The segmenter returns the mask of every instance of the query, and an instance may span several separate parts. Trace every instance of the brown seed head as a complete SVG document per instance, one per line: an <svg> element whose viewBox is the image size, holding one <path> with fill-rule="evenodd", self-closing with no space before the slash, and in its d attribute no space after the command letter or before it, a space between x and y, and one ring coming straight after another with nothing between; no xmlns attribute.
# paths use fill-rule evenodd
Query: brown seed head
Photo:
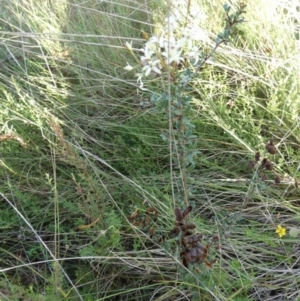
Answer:
<svg viewBox="0 0 300 301"><path fill-rule="evenodd" d="M177 222L181 222L183 221L183 217L182 212L179 208L175 208L174 212L175 216Z"/></svg>
<svg viewBox="0 0 300 301"><path fill-rule="evenodd" d="M255 160L257 163L260 159L260 152L256 152L255 156Z"/></svg>
<svg viewBox="0 0 300 301"><path fill-rule="evenodd" d="M273 171L273 164L269 161L268 160L265 166L266 169L271 171L272 169Z"/></svg>
<svg viewBox="0 0 300 301"><path fill-rule="evenodd" d="M177 237L180 232L180 229L178 227L175 227L171 230L170 234L170 238L174 238Z"/></svg>
<svg viewBox="0 0 300 301"><path fill-rule="evenodd" d="M195 229L196 227L196 225L190 223L185 225L185 229Z"/></svg>
<svg viewBox="0 0 300 301"><path fill-rule="evenodd" d="M182 213L183 220L191 211L192 209L192 206L188 206Z"/></svg>
<svg viewBox="0 0 300 301"><path fill-rule="evenodd" d="M266 150L271 154L276 154L277 150L275 144L274 146L273 141L270 141L270 142L266 144Z"/></svg>
<svg viewBox="0 0 300 301"><path fill-rule="evenodd" d="M275 184L280 184L281 181L279 176L275 176L274 180Z"/></svg>
<svg viewBox="0 0 300 301"><path fill-rule="evenodd" d="M267 158L264 158L261 163L261 167L264 168L268 162Z"/></svg>

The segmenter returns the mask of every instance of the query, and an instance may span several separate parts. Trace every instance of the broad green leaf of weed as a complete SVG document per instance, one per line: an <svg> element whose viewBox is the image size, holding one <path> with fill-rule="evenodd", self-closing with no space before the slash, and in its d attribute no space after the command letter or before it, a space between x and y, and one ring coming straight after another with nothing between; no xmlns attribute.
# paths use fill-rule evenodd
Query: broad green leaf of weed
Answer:
<svg viewBox="0 0 300 301"><path fill-rule="evenodd" d="M294 237L298 237L300 233L300 229L299 228L291 227L289 233L290 236Z"/></svg>

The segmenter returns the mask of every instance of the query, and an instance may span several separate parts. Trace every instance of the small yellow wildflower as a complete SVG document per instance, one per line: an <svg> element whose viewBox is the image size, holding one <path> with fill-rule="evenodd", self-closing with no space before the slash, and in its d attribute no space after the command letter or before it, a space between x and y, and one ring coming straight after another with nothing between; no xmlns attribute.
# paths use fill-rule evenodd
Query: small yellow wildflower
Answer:
<svg viewBox="0 0 300 301"><path fill-rule="evenodd" d="M278 225L276 229L276 232L280 238L281 238L286 235L286 228L285 228L280 225Z"/></svg>

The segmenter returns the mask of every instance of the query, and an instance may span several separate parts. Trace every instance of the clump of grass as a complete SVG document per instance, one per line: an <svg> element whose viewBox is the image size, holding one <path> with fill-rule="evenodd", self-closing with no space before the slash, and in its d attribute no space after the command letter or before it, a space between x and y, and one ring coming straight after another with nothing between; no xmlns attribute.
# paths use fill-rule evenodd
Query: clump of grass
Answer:
<svg viewBox="0 0 300 301"><path fill-rule="evenodd" d="M5 2L0 16L3 21L0 52L1 68L1 130L0 137L2 176L1 192L4 198L1 206L1 298L13 300L19 298L69 300L179 299L254 300L278 298L297 299L298 279L296 275L299 253L297 240L299 212L298 190L299 160L298 106L297 97L299 82L298 40L299 20L296 8L277 1L247 1L247 22L238 27L236 40L221 47L200 71L200 76L189 81L191 102L189 117L194 126L194 147L202 153L194 157L195 166L188 182L194 204L192 221L205 237L218 232L223 247L215 254L219 259L210 269L199 265L199 273L182 268L177 240L158 241L173 228L174 208L181 207L172 195L172 191L184 191L178 175L172 173L169 155L177 156L176 151L171 153L160 135L169 131L167 120L153 108L147 91L138 90L138 82L123 68L128 64L140 68L123 44L130 40L134 49L142 48L145 42L142 31L149 35L160 32L166 15L174 9L166 4L122 0L116 3L87 1L52 2L38 1ZM204 52L211 48L216 37L224 26L222 2L197 1L209 21L200 22L203 39L200 43ZM273 167L268 176L278 175L281 183L274 183L272 178L262 181L260 169L248 169L248 163L258 151ZM148 229L127 220L136 211L146 214L148 208L155 208L157 216L151 220L152 236ZM156 93L169 88L155 76L144 81L144 85ZM277 150L276 154L267 153L266 145L272 140ZM281 239L276 232L278 224L288 231Z"/></svg>
<svg viewBox="0 0 300 301"><path fill-rule="evenodd" d="M103 4L96 5L91 2L80 8L78 3L53 3L53 7L41 1L33 7L30 1L21 6L17 3L6 3L3 16L11 16L4 31L8 38L3 40L2 113L2 176L5 180L1 191L8 200L1 208L3 218L2 243L1 250L4 262L2 270L14 284L27 288L31 286L34 292L44 292L46 287L48 296L64 299L74 297L83 300L86 293L94 299L97 294L88 283L95 275L89 264L90 259L81 261L77 269L78 256L108 256L111 250L123 250L121 232L125 220L113 203L117 201L122 203L125 195L133 201L142 202L142 190L129 184L123 193L119 187L128 181L124 173L132 171L132 163L136 170L146 153L140 141L146 141L150 151L153 147L150 141L138 133L146 132L137 128L140 121L130 121L139 111L139 102L132 103L132 97L124 98L130 84L124 75L123 66L125 62L120 53L124 47L122 41L129 34L139 40L140 31L133 30L132 24L142 24L138 20L147 18L146 6L133 10L133 3L120 3L117 7ZM127 144L126 148L132 160L120 163L120 143L123 138ZM131 141L135 140L137 153L141 153L138 158L130 148ZM106 32L98 33L100 27L107 28ZM94 32L86 35L92 25ZM64 257L71 258L65 262L60 261ZM114 45L118 52L110 52ZM105 48L102 39L107 39ZM5 237L11 237L9 244ZM14 212L12 205L19 210ZM51 260L57 261L53 266ZM79 273L80 269L86 273Z"/></svg>

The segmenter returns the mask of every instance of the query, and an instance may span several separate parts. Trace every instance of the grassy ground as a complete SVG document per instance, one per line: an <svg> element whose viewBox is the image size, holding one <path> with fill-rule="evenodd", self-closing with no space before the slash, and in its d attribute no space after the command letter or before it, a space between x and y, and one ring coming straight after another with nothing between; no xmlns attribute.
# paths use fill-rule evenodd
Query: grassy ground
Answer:
<svg viewBox="0 0 300 301"><path fill-rule="evenodd" d="M169 122L149 104L150 92L138 90L133 73L123 70L126 64L137 64L124 46L125 41L133 41L134 48L142 48L145 42L142 31L152 36L169 7L157 1L42 1L3 1L1 5L0 83L1 87L0 143L1 155L0 252L0 300L168 300L299 300L299 264L300 202L298 185L299 173L299 74L299 10L293 2L249 0L247 4L246 22L240 25L237 41L221 46L201 71L201 77L190 83L193 107L189 117L195 127L197 149L201 152L195 159L196 164L189 182L190 200L194 205L190 219L207 238L217 234L220 238L221 247L211 247L208 260L217 259L211 268L204 264L190 265L189 270L182 266L177 241L168 237L175 223L174 208L182 206L172 196L178 189L180 180L170 170L170 146L159 136L169 128ZM223 25L223 1L197 0L207 18L202 25L208 37L203 47L210 47ZM273 165L272 171L261 168L259 164L251 167L256 152L260 152L260 160L267 158ZM164 87L160 81L151 77L144 82L150 90L160 91ZM272 140L276 146L277 154L269 154L264 146ZM287 235L281 238L275 233L278 224L287 229Z"/></svg>

